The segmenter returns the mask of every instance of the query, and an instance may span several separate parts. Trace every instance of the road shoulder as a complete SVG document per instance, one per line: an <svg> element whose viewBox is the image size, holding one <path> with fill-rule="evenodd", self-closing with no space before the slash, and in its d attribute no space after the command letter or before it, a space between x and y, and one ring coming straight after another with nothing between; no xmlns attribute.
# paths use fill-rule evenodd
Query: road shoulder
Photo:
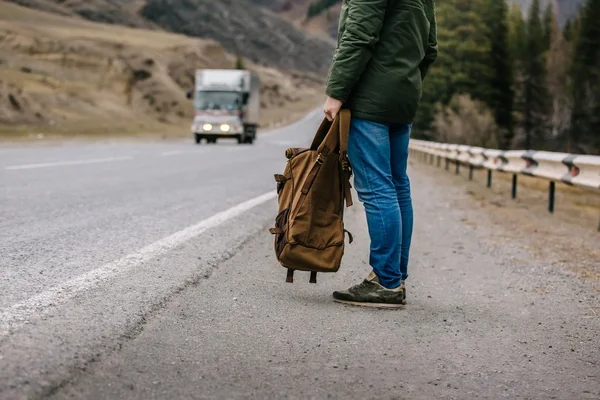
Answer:
<svg viewBox="0 0 600 400"><path fill-rule="evenodd" d="M416 219L407 307L398 311L367 310L332 303L331 292L359 281L368 271L367 260L368 238L360 205L347 212L347 224L355 236L355 242L348 246L342 270L336 275L319 274L319 285L308 284L308 275L299 274L294 285L284 283L285 271L273 260L271 236L263 232L247 243L234 257L216 267L210 278L189 286L163 306L121 349L87 366L54 392L54 398L328 398L537 398L568 398L591 399L599 397L598 374L600 347L597 293L589 280L579 279L568 270L536 258L527 239L519 241L505 235L509 227L493 221L461 185L454 185L422 166L413 166L412 174Z"/></svg>

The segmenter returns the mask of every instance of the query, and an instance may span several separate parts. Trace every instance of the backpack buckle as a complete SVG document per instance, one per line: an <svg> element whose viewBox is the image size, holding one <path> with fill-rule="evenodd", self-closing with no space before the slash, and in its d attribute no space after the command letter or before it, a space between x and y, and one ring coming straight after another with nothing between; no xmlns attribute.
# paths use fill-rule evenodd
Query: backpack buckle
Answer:
<svg viewBox="0 0 600 400"><path fill-rule="evenodd" d="M318 154L316 162L320 165L321 165L325 162L324 161L322 153L318 153Z"/></svg>

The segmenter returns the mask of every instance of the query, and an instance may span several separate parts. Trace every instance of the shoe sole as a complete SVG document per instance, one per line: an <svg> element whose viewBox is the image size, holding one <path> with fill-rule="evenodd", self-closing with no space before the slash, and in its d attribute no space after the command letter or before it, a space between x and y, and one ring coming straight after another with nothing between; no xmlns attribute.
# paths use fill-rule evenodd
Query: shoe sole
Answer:
<svg viewBox="0 0 600 400"><path fill-rule="evenodd" d="M391 309L396 309L403 308L406 304L405 299L402 304L379 303L359 302L350 301L334 299L334 302L350 305L370 308Z"/></svg>

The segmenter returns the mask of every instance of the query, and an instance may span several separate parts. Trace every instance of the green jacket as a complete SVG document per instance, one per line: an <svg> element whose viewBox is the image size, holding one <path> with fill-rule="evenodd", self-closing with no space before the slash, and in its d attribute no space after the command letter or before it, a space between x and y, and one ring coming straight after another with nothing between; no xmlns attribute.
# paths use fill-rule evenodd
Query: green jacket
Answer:
<svg viewBox="0 0 600 400"><path fill-rule="evenodd" d="M338 42L327 80L327 95L344 102L344 107L350 109L353 117L361 118L383 123L412 123L418 108L422 93L422 82L430 66L437 58L437 33L434 0L343 0L339 25Z"/></svg>

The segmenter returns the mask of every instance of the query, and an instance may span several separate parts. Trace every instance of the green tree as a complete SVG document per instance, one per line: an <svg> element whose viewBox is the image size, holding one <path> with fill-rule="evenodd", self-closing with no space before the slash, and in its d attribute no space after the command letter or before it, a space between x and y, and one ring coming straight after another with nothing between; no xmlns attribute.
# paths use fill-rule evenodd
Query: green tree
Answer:
<svg viewBox="0 0 600 400"><path fill-rule="evenodd" d="M245 67L245 63L243 58L241 55L237 55L235 63L235 69L242 70L246 69Z"/></svg>
<svg viewBox="0 0 600 400"><path fill-rule="evenodd" d="M534 147L541 148L544 144L547 127L546 123L549 109L549 97L546 80L547 76L544 54L545 52L544 31L540 15L540 0L533 0L527 20L526 31L525 52L522 65L523 80L521 84L522 91L522 111L522 127L524 135L524 146L529 149Z"/></svg>
<svg viewBox="0 0 600 400"><path fill-rule="evenodd" d="M580 24L576 38L573 68L572 71L574 104L573 105L571 138L577 151L600 153L600 39L600 0L588 0L581 11Z"/></svg>
<svg viewBox="0 0 600 400"><path fill-rule="evenodd" d="M517 3L511 3L508 15L509 39L509 47L512 61L515 62L522 61L525 53L526 31L526 27L521 8Z"/></svg>
<svg viewBox="0 0 600 400"><path fill-rule="evenodd" d="M317 16L324 12L337 3L341 2L341 0L315 0L308 6L307 13L307 18L309 19Z"/></svg>
<svg viewBox="0 0 600 400"><path fill-rule="evenodd" d="M554 20L554 7L555 3L552 1L547 4L544 10L543 21L543 38L544 48L546 51L550 49L551 43L551 38Z"/></svg>
<svg viewBox="0 0 600 400"><path fill-rule="evenodd" d="M475 100L482 101L487 104L490 100L492 91L490 83L493 73L489 61L491 46L486 30L483 16L485 9L486 0L448 0L440 3L436 11L436 17L438 25L438 42L440 53L425 81L423 95L419 112L414 124L416 135L423 137L431 137L434 129L433 123L437 102L444 106L448 105L455 94L468 94Z"/></svg>
<svg viewBox="0 0 600 400"><path fill-rule="evenodd" d="M572 31L573 29L572 24L572 20L568 18L563 29L563 35L565 40L570 41L572 37Z"/></svg>
<svg viewBox="0 0 600 400"><path fill-rule="evenodd" d="M513 104L514 98L513 65L509 43L508 5L505 0L487 0L485 15L485 23L487 27L488 40L491 44L490 55L492 74L490 82L491 89L488 103L493 112L495 121L500 130L500 136L496 142L504 149L508 149L512 142L514 134L513 127Z"/></svg>
<svg viewBox="0 0 600 400"><path fill-rule="evenodd" d="M571 90L569 89L571 82L569 74L571 68L572 52L572 47L566 39L564 34L558 25L558 16L554 10L550 25L550 48L547 54L548 88L550 96L551 102L550 108L549 129L552 139L556 146L546 146L549 148L571 151L570 128L573 103ZM558 145L566 144L562 146Z"/></svg>

